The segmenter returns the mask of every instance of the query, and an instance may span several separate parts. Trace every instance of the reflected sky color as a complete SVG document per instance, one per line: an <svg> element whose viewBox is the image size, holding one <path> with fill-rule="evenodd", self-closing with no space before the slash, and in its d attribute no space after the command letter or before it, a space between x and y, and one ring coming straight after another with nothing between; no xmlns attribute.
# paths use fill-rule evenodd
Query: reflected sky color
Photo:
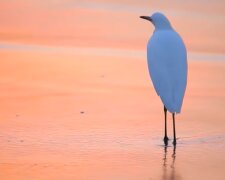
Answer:
<svg viewBox="0 0 225 180"><path fill-rule="evenodd" d="M225 1L209 1L205 0L197 1L173 1L173 4L169 1L97 1L74 1L70 0L40 1L35 0L29 1L23 0L19 1L13 0L5 1L0 1L0 42L10 42L56 46L93 47L101 48L104 47L118 49L143 50L147 43L147 41L153 31L152 25L139 19L139 15L149 15L156 11L162 11L168 16L176 30L181 34L187 46L188 50L192 52L225 53L225 38L224 34L225 30L225 13L224 9L225 5Z"/></svg>

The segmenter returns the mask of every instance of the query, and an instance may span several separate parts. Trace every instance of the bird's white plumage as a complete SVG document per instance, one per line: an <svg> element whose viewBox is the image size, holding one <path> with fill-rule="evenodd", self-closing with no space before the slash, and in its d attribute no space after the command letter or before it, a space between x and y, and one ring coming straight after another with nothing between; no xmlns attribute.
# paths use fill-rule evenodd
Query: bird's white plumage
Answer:
<svg viewBox="0 0 225 180"><path fill-rule="evenodd" d="M163 103L168 110L173 113L180 113L181 109L187 81L187 55L185 46L181 38L178 33L173 30L168 20L163 15L158 13L155 19L153 14L153 23L156 29L153 34L148 43L147 50L148 67L153 84L155 89L157 93L160 97ZM164 25L160 24L160 18L161 18L163 24ZM162 17L157 17L161 15Z"/></svg>

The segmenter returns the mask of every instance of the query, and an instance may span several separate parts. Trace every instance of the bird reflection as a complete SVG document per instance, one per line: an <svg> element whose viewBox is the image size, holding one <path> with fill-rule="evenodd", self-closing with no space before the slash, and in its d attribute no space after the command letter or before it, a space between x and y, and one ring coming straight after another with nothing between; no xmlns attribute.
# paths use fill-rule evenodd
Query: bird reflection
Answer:
<svg viewBox="0 0 225 180"><path fill-rule="evenodd" d="M164 146L164 150L163 163L163 173L162 180L180 180L181 178L181 177L176 170L176 165L175 167L176 159L176 146L173 146L173 152L171 158L172 156L172 162L171 160L168 156L168 146Z"/></svg>

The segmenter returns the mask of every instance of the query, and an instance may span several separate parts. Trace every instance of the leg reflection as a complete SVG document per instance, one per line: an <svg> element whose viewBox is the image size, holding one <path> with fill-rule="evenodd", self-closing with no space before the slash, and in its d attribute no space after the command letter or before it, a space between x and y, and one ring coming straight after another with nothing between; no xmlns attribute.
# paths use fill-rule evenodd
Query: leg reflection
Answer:
<svg viewBox="0 0 225 180"><path fill-rule="evenodd" d="M179 178L176 177L175 165L176 157L176 146L173 146L173 153L171 157L172 157L172 162L170 168L171 166L171 173L170 180L174 180Z"/></svg>
<svg viewBox="0 0 225 180"><path fill-rule="evenodd" d="M176 157L176 146L173 146L173 150L172 159L172 163L171 168L174 168Z"/></svg>
<svg viewBox="0 0 225 180"><path fill-rule="evenodd" d="M176 165L175 167L176 159L176 146L173 146L173 152L171 158L172 156L172 162L168 157L168 153L169 147L167 146L164 147L163 165L163 173L162 180L180 180L181 178L181 177L176 170Z"/></svg>
<svg viewBox="0 0 225 180"><path fill-rule="evenodd" d="M162 179L165 180L169 179L167 177L167 150L168 146L165 146L164 149L163 165L163 175Z"/></svg>

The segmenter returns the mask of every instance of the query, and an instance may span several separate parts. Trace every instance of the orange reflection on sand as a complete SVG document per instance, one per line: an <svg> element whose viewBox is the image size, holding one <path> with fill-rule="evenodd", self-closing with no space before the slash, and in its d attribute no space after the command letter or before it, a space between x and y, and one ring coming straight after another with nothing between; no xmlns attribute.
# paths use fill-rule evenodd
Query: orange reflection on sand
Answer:
<svg viewBox="0 0 225 180"><path fill-rule="evenodd" d="M26 178L51 179L65 178L70 179L108 179L112 178L139 179L146 179L150 177L158 179L170 176L172 172L173 177L182 177L202 179L216 173L218 177L222 176L224 167L223 148L209 149L211 145L200 143L213 141L212 137L219 135L220 139L215 137L215 141L223 140L224 124L225 117L223 111L225 95L224 74L225 66L224 62L189 61L189 81L184 103L182 114L177 116L178 144L175 164L171 158L167 157L168 168L166 173L163 163L164 148L160 147L163 129L163 112L162 105L150 82L145 59L120 57L79 55L73 53L53 52L34 52L12 51L10 52L0 52L2 57L0 70L1 76L0 82L2 91L0 95L1 102L0 125L1 132L0 145L1 150L0 155L0 178L5 179L22 179ZM169 135L171 136L171 124L169 120ZM211 168L211 164L217 164L217 169ZM172 154L172 149L168 147L168 154ZM207 169L205 174L200 173L203 169ZM175 169L169 169L172 162ZM207 154L207 158L201 155Z"/></svg>

